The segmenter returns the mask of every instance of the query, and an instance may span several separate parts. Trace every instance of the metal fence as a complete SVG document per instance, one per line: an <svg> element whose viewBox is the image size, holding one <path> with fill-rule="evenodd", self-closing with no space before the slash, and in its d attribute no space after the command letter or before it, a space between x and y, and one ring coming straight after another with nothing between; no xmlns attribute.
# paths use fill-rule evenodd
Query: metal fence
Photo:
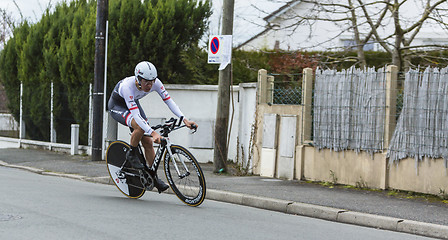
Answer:
<svg viewBox="0 0 448 240"><path fill-rule="evenodd" d="M275 79L272 90L270 89L272 96L272 102L269 104L286 105L300 105L302 102L302 74L269 74L275 77Z"/></svg>
<svg viewBox="0 0 448 240"><path fill-rule="evenodd" d="M9 137L17 137L21 139L43 141L53 143L58 143L67 144L71 142L71 125L81 123L83 119L76 119L72 114L62 110L69 108L67 101L68 97L68 91L62 90L58 90L52 83L48 86L44 85L40 86L31 85L22 83L20 86L20 104L19 102L20 111L19 118L15 119L10 115L11 123L5 122L6 118L0 118L0 136ZM46 101L38 102L40 109L39 121L34 121L36 115L32 115L29 106L35 104L30 96L26 95L26 89L31 89L42 88L48 92ZM91 102L89 102L89 109L91 109ZM92 92L92 86L88 92ZM86 114L91 115L90 112ZM56 127L58 130L56 133Z"/></svg>

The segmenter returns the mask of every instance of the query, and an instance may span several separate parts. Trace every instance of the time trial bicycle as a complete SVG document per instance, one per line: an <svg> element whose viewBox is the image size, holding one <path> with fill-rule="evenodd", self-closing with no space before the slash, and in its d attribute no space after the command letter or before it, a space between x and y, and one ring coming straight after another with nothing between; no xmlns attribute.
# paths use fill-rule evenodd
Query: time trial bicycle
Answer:
<svg viewBox="0 0 448 240"><path fill-rule="evenodd" d="M152 166L148 167L140 143L138 146L138 155L141 162L144 166L143 170L132 168L131 164L126 160L126 154L130 149L130 145L123 141L118 140L111 143L108 148L106 154L106 161L109 174L115 185L123 194L130 198L139 198L143 196L146 190L152 191L156 180L156 175L160 162L164 160L164 170L166 178L171 189L174 193L181 201L190 206L198 206L203 203L206 195L206 184L204 175L200 166L195 158L185 147L171 143L168 136L171 132L187 126L182 124L182 118L178 119L171 118L163 124L152 127L155 130L160 129L160 134L163 138L157 149Z"/></svg>

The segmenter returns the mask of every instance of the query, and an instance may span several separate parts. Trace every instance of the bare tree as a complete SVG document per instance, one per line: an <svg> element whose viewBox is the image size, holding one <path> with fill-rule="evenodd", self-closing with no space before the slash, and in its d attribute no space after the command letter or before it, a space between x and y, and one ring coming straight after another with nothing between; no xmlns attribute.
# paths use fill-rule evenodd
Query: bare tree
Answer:
<svg viewBox="0 0 448 240"><path fill-rule="evenodd" d="M289 23L282 27L277 26L276 31L303 31L308 28L311 37L316 28L312 26L318 22L327 22L339 28L339 34L328 36L327 40L321 42L316 45L324 46L326 42L332 41L347 33L352 34L352 49L356 49L358 64L365 67L366 63L364 52L364 46L376 41L386 51L392 55L391 63L398 66L402 69L407 69L410 65L410 59L414 56L428 50L443 49L448 46L435 43L418 43L415 39L423 29L436 28L448 34L448 23L445 17L448 10L448 0L354 0L296 0L285 3L285 7L296 5L296 10L292 9L293 13L283 14L283 20L294 19L293 25ZM414 10L409 11L409 5L415 5ZM307 8L304 12L302 8Z"/></svg>
<svg viewBox="0 0 448 240"><path fill-rule="evenodd" d="M436 43L422 44L412 44L416 37L420 32L422 28L426 25L427 27L436 23L446 29L446 24L439 14L441 12L446 12L448 9L447 0L442 0L434 1L428 0L420 2L422 7L419 14L416 19L407 19L401 12L402 6L409 1L407 0L400 1L398 0L394 0L393 3L387 3L386 6L393 20L393 33L384 35L379 34L377 31L374 31L374 36L377 42L380 43L383 48L392 55L392 64L397 65L401 69L408 69L410 66L410 57L420 52L414 50L422 50L430 48L432 50L437 49L443 49L448 46L438 45ZM362 0L358 0L363 11L366 19L369 25L373 26L374 23L370 20L366 5L362 3Z"/></svg>
<svg viewBox="0 0 448 240"><path fill-rule="evenodd" d="M364 47L372 42L372 37L375 29L380 28L381 24L387 13L387 8L379 8L372 3L368 3L371 18L375 18L373 27L369 27L365 19L363 19L363 10L355 0L304 0L300 1L295 0L285 3L283 9L296 6L297 11L286 11L279 18L283 21L289 21L283 26L276 25L268 22L267 27L279 31L289 31L291 35L297 32L305 33L304 28L306 28L309 35L308 39L313 41L314 33L318 27L316 27L317 23L322 22L327 22L335 26L340 31L332 35L328 35L326 40L317 43L311 48L324 46L329 42L336 40L345 34L353 35L349 46L345 47L357 51L357 63L362 67L366 66L366 61L364 51ZM336 48L332 47L326 50L340 50L341 47ZM384 0L385 4L391 0Z"/></svg>
<svg viewBox="0 0 448 240"><path fill-rule="evenodd" d="M11 0L16 8L18 14L19 14L20 18L14 18L12 13L5 9L0 9L0 47L0 51L4 47L10 36L12 36L14 28L19 24L25 21L31 21L31 22L39 20L38 15L40 14L36 14L35 10L31 11L34 15L34 19L29 17L24 16L21 9L18 4L16 0ZM48 1L44 7L39 0L37 2L39 7L40 11L37 12L44 13L49 11L53 8L53 4L52 0Z"/></svg>
<svg viewBox="0 0 448 240"><path fill-rule="evenodd" d="M14 21L10 13L3 9L0 9L0 40L1 48L3 48L6 43L6 42L11 35L14 28Z"/></svg>
<svg viewBox="0 0 448 240"><path fill-rule="evenodd" d="M356 51L358 63L362 67L366 67L366 61L364 51L364 47L369 43L370 43L374 34L380 26L387 13L387 8L380 8L374 5L379 3L377 2L372 2L367 4L363 4L365 8L369 7L369 17L372 23L370 27L366 28L366 20L363 15L364 13L363 9L357 4L356 0L334 1L323 1L306 0L302 2L305 2L313 5L313 12L317 13L314 17L312 12L307 16L299 16L300 19L311 19L319 21L332 22L339 26L341 30L340 33L351 33L353 36L353 46L348 46ZM388 4L389 0L384 0L382 4ZM336 38L340 36L339 34L332 38Z"/></svg>

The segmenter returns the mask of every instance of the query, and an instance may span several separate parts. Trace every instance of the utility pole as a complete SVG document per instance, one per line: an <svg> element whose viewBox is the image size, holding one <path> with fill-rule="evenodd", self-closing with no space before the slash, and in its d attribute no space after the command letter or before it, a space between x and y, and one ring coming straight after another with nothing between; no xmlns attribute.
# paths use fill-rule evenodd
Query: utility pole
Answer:
<svg viewBox="0 0 448 240"><path fill-rule="evenodd" d="M93 89L93 105L92 150L92 161L98 161L102 160L103 142L103 97L105 93L103 92L104 84L105 55L105 44L106 22L108 15L108 0L97 0L97 16L96 23L95 46L94 80Z"/></svg>
<svg viewBox="0 0 448 240"><path fill-rule="evenodd" d="M230 90L230 81L232 76L231 67L231 62L225 69L219 71L219 81L218 98L216 118L215 131L214 163L214 172L227 172L226 164L228 153L227 139L229 118ZM232 35L233 33L234 0L224 0L223 5L223 11L221 35Z"/></svg>

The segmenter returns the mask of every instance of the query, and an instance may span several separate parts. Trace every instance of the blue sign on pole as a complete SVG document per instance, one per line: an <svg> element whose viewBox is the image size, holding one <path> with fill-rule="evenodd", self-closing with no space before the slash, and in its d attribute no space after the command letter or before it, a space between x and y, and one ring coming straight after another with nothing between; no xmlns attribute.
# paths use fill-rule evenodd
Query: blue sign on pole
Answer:
<svg viewBox="0 0 448 240"><path fill-rule="evenodd" d="M219 39L216 37L214 37L211 42L210 45L210 49L213 54L216 54L218 52L220 43L219 44Z"/></svg>

